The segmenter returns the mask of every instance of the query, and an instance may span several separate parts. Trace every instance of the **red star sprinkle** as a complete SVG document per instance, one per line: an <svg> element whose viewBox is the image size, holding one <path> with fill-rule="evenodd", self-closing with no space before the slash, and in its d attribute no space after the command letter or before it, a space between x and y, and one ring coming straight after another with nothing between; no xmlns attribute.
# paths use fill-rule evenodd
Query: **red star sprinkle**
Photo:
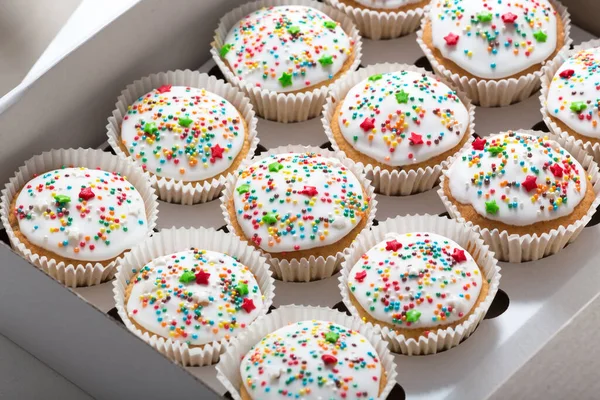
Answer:
<svg viewBox="0 0 600 400"><path fill-rule="evenodd" d="M361 128L366 132L370 131L371 130L375 127L375 119L373 118L369 118L367 117L360 125Z"/></svg>
<svg viewBox="0 0 600 400"><path fill-rule="evenodd" d="M413 132L412 132L410 137L410 141L412 145L418 145L423 144L422 135L417 134Z"/></svg>
<svg viewBox="0 0 600 400"><path fill-rule="evenodd" d="M223 158L223 156L224 148L221 148L218 144L212 147L211 148L211 154L212 158Z"/></svg>
<svg viewBox="0 0 600 400"><path fill-rule="evenodd" d="M476 138L476 140L472 142L472 145L473 149L480 151L484 150L484 147L486 143L486 140L481 138Z"/></svg>
<svg viewBox="0 0 600 400"><path fill-rule="evenodd" d="M449 46L454 46L458 43L459 37L458 35L451 33L448 34L448 35L444 37L444 39Z"/></svg>
<svg viewBox="0 0 600 400"><path fill-rule="evenodd" d="M391 251L396 251L401 248L402 248L402 244L398 242L394 239L394 240L386 242L386 250Z"/></svg>
<svg viewBox="0 0 600 400"><path fill-rule="evenodd" d="M526 189L527 192L537 189L536 176L528 175L524 181L520 184Z"/></svg>
<svg viewBox="0 0 600 400"><path fill-rule="evenodd" d="M514 23L518 17L518 16L512 13L508 12L508 13L502 15L501 19L502 17L503 22L507 24Z"/></svg>
<svg viewBox="0 0 600 400"><path fill-rule="evenodd" d="M208 273L204 271L201 270L201 271L195 274L197 284L208 285L209 281L210 273Z"/></svg>
<svg viewBox="0 0 600 400"><path fill-rule="evenodd" d="M550 169L554 176L559 178L563 176L563 170L559 164L555 163L550 168Z"/></svg>
<svg viewBox="0 0 600 400"><path fill-rule="evenodd" d="M304 186L303 190L302 190L297 193L312 197L317 195L318 193L316 187L312 186Z"/></svg>
<svg viewBox="0 0 600 400"><path fill-rule="evenodd" d="M363 270L364 271L357 272L355 275L355 280L359 282L363 282L363 281L366 277L367 276L367 272Z"/></svg>
<svg viewBox="0 0 600 400"><path fill-rule="evenodd" d="M252 299L248 298L244 298L243 303L241 306L247 313L249 313L253 310L257 308L256 307L254 304Z"/></svg>
<svg viewBox="0 0 600 400"><path fill-rule="evenodd" d="M337 359L335 356L327 354L323 354L321 358L325 364L326 365L336 365L338 360Z"/></svg>
<svg viewBox="0 0 600 400"><path fill-rule="evenodd" d="M82 188L78 196L80 198L87 201L95 197L95 195L91 189L92 188Z"/></svg>
<svg viewBox="0 0 600 400"><path fill-rule="evenodd" d="M572 69L568 69L566 70L562 70L564 71L560 72L559 76L564 79L568 79L574 75L575 71Z"/></svg>
<svg viewBox="0 0 600 400"><path fill-rule="evenodd" d="M456 248L455 248L452 255L453 259L457 262L463 262L467 260L464 250L463 250Z"/></svg>
<svg viewBox="0 0 600 400"><path fill-rule="evenodd" d="M172 87L172 85L163 85L158 88L157 89L158 92L162 94L163 93L170 92Z"/></svg>

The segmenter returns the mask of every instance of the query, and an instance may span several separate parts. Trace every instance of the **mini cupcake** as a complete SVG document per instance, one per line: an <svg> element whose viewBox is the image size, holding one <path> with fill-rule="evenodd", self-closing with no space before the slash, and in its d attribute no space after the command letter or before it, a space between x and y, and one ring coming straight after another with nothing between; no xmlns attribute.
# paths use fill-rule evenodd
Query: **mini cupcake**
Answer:
<svg viewBox="0 0 600 400"><path fill-rule="evenodd" d="M545 69L562 60L558 53L570 44L570 20L568 12L559 2L552 0L524 0L520 2L501 1L491 2L480 0L434 0L427 11L417 40L436 73L467 93L475 103L485 107L504 106L526 99L539 88L541 75Z"/></svg>
<svg viewBox="0 0 600 400"><path fill-rule="evenodd" d="M219 379L235 400L247 400L254 399L269 400L283 397L321 399L386 399L395 384L396 373L393 358L386 346L369 324L330 309L298 306L284 306L263 318L253 326L248 334L234 342L221 359L217 367Z"/></svg>
<svg viewBox="0 0 600 400"><path fill-rule="evenodd" d="M224 186L227 176L237 169L244 159L252 157L258 141L256 134L256 119L251 105L239 90L224 82L196 71L182 71L178 70L148 76L127 87L120 96L107 126L109 142L119 156L131 158L149 173L161 199L166 201L184 204L191 204L209 201L219 196Z"/></svg>
<svg viewBox="0 0 600 400"><path fill-rule="evenodd" d="M343 252L363 231L368 230L374 217L376 204L372 187L356 165L339 153L331 152L317 148L298 146L287 146L274 149L240 169L236 177L231 179L222 199L222 208L229 230L268 255L276 278L288 281L307 281L326 278L336 272L340 264Z"/></svg>
<svg viewBox="0 0 600 400"><path fill-rule="evenodd" d="M162 231L136 248L121 263L114 286L115 299L118 313L130 330L172 359L186 365L208 365L216 362L228 341L246 331L258 317L266 314L273 299L273 280L264 259L259 253L230 235L210 229L173 229Z"/></svg>
<svg viewBox="0 0 600 400"><path fill-rule="evenodd" d="M247 93L261 117L282 122L306 120L319 114L330 85L348 72L357 68L360 62L361 48L359 36L350 18L330 7L308 0L264 0L247 4L228 13L221 21L216 33L212 51L213 57L229 82L239 86Z"/></svg>
<svg viewBox="0 0 600 400"><path fill-rule="evenodd" d="M352 17L358 28L362 36L372 39L388 39L395 38L409 34L417 30L424 12L425 6L429 4L430 0L326 0L329 4L343 11L348 15Z"/></svg>
<svg viewBox="0 0 600 400"><path fill-rule="evenodd" d="M364 321L381 327L384 339L390 342L392 351L411 355L430 354L453 347L472 333L485 314L497 292L500 276L496 260L478 235L467 226L445 218L429 215L400 217L385 221L362 238L349 251L340 277L342 296L353 315L357 315Z"/></svg>
<svg viewBox="0 0 600 400"><path fill-rule="evenodd" d="M157 209L156 197L144 173L130 162L98 150L54 150L34 157L26 162L6 186L2 196L1 218L13 248L21 255L59 281L69 286L86 286L100 283L112 278L117 261L136 244L151 234L156 223Z"/></svg>
<svg viewBox="0 0 600 400"><path fill-rule="evenodd" d="M556 252L575 239L593 214L600 201L597 194L600 189L597 164L573 141L565 144L564 148L541 132L529 131L510 131L474 141L470 146L462 150L444 173L438 192L451 216L474 224L500 260L514 262L535 260Z"/></svg>
<svg viewBox="0 0 600 400"><path fill-rule="evenodd" d="M349 74L346 80L333 88L332 94L325 105L323 123L325 131L335 149L343 151L349 158L363 166L368 178L373 180L377 192L389 195L408 195L428 190L436 185L443 166L471 137L474 132L474 107L464 94L455 92L434 76L419 68L402 64L377 64Z"/></svg>
<svg viewBox="0 0 600 400"><path fill-rule="evenodd" d="M600 100L597 93L600 88L598 78L600 74L600 39L580 44L568 54L569 58L555 71L547 71L542 78L542 93L540 97L542 104L542 113L546 124L559 141L566 140L569 136L576 140L593 156L596 161L600 161L600 128L598 124L600 118L598 113Z"/></svg>

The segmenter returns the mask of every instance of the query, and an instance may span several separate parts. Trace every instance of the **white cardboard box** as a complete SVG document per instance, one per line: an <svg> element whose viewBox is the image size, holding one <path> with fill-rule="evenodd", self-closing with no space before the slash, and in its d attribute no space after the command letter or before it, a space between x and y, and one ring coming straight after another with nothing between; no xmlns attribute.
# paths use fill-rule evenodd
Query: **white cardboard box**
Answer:
<svg viewBox="0 0 600 400"><path fill-rule="evenodd" d="M517 265L503 263L501 288L509 298L509 308L496 318L484 320L474 335L456 348L433 356L411 357L397 356L398 380L408 399L466 399L522 397L564 398L557 393L571 393L571 387L578 387L578 398L594 398L598 384L594 374L577 373L577 365L592 366L590 356L598 353L594 345L577 346L584 339L591 343L599 317L591 302L600 291L600 255L594 250L600 228L595 225L585 229L578 240L557 255L539 261ZM219 18L228 10L244 2L240 0L211 1L183 0L172 2L147 0L139 3L78 48L33 83L20 100L1 115L0 179L5 182L24 160L41 151L61 147L99 147L105 140L105 125L119 93L129 83L150 73L179 68L188 68L215 73L214 64L209 59L208 46ZM72 291L65 288L11 252L7 245L0 244L0 332L95 398L164 398L174 390L183 395L216 398L225 391L216 380L214 367L182 368L172 363L127 331L106 314L113 308L112 283ZM539 98L534 97L511 107L476 110L476 132L482 137L501 130L522 128L529 129L541 121ZM327 141L318 118L310 121L285 125L261 120L257 129L261 144L268 148L291 143L322 145ZM319 282L300 284L276 282L275 306L291 303L332 306L340 301L336 277ZM159 228L175 226L223 226L218 200L202 205L182 206L160 203ZM423 64L422 54L413 35L390 41L363 41L363 65L386 61ZM408 197L378 196L378 220L401 214L443 214L444 208L434 191ZM576 44L592 37L575 26L571 31ZM560 391L544 379L553 373L560 384ZM558 347L568 349L567 344L586 351L553 351ZM394 399L402 397L401 392L395 392Z"/></svg>

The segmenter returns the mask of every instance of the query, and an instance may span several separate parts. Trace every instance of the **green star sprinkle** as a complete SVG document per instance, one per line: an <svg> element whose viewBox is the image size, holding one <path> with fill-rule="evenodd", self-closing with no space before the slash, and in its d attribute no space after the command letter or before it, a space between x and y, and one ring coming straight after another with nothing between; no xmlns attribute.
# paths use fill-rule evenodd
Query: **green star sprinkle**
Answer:
<svg viewBox="0 0 600 400"><path fill-rule="evenodd" d="M335 344L338 340L339 338L339 334L335 332L329 332L325 334L325 339L327 342Z"/></svg>
<svg viewBox="0 0 600 400"><path fill-rule="evenodd" d="M225 57L227 53L231 50L232 45L230 44L224 44L220 50L220 55L221 57Z"/></svg>
<svg viewBox="0 0 600 400"><path fill-rule="evenodd" d="M325 21L324 24L325 27L329 29L335 29L337 25L336 22L332 21Z"/></svg>
<svg viewBox="0 0 600 400"><path fill-rule="evenodd" d="M493 14L489 12L483 12L476 15L479 22L485 23L486 22L491 22L493 17Z"/></svg>
<svg viewBox="0 0 600 400"><path fill-rule="evenodd" d="M418 321L421 315L421 312L413 309L406 311L406 321L411 323L416 322Z"/></svg>
<svg viewBox="0 0 600 400"><path fill-rule="evenodd" d="M404 103L404 104L408 103L409 98L409 94L403 90L399 91L401 92L397 92L395 96L398 103Z"/></svg>
<svg viewBox="0 0 600 400"><path fill-rule="evenodd" d="M277 221L276 214L272 212L269 212L263 216L262 219L263 222L268 224L271 225L275 224Z"/></svg>
<svg viewBox="0 0 600 400"><path fill-rule="evenodd" d="M280 78L278 79L282 86L285 87L292 85L292 74L284 72L283 72Z"/></svg>
<svg viewBox="0 0 600 400"><path fill-rule="evenodd" d="M242 184L236 189L238 193L238 194L242 194L248 192L249 192L250 186L247 184Z"/></svg>
<svg viewBox="0 0 600 400"><path fill-rule="evenodd" d="M186 270L181 276L179 280L179 282L184 283L188 283L192 282L196 280L195 274L193 272L189 271Z"/></svg>
<svg viewBox="0 0 600 400"><path fill-rule="evenodd" d="M270 172L276 172L280 171L283 167L283 165L278 162L275 162L268 165L268 168Z"/></svg>
<svg viewBox="0 0 600 400"><path fill-rule="evenodd" d="M547 34L540 30L534 32L533 35L537 42L546 42L547 38Z"/></svg>
<svg viewBox="0 0 600 400"><path fill-rule="evenodd" d="M322 66L331 65L333 64L333 56L329 55L330 56L325 55L318 59L319 62Z"/></svg>
<svg viewBox="0 0 600 400"><path fill-rule="evenodd" d="M300 32L300 28L297 26L292 26L287 30L291 35L295 35L299 33Z"/></svg>
<svg viewBox="0 0 600 400"><path fill-rule="evenodd" d="M495 200L490 200L492 201L485 202L486 212L490 214L496 214L499 210L499 208Z"/></svg>
<svg viewBox="0 0 600 400"><path fill-rule="evenodd" d="M185 117L180 117L178 120L180 126L187 127L188 127L192 124L193 120L191 118Z"/></svg>
<svg viewBox="0 0 600 400"><path fill-rule="evenodd" d="M244 296L248 294L249 292L248 285L244 283L240 283L236 286L236 290L237 292L240 296Z"/></svg>
<svg viewBox="0 0 600 400"><path fill-rule="evenodd" d="M57 203L63 204L67 203L71 201L71 199L69 196L65 195L56 195L54 198Z"/></svg>
<svg viewBox="0 0 600 400"><path fill-rule="evenodd" d="M375 74L377 75L373 75L368 78L369 81L376 81L380 79L382 79L382 74Z"/></svg>
<svg viewBox="0 0 600 400"><path fill-rule="evenodd" d="M158 129L155 123L153 122L149 122L144 124L143 131L148 134L152 134L158 131Z"/></svg>
<svg viewBox="0 0 600 400"><path fill-rule="evenodd" d="M499 146L491 146L487 148L488 152L495 156L503 151L503 147Z"/></svg>
<svg viewBox="0 0 600 400"><path fill-rule="evenodd" d="M587 107L587 105L582 101L576 101L578 102L573 102L571 103L570 108L573 112L577 112L578 113L586 109Z"/></svg>

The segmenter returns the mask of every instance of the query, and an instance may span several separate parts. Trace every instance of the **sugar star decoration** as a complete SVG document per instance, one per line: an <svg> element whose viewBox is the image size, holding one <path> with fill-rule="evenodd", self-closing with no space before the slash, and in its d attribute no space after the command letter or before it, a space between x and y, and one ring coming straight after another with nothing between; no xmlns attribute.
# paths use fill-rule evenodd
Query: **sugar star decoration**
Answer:
<svg viewBox="0 0 600 400"><path fill-rule="evenodd" d="M386 242L386 250L389 251L393 251L395 252L402 248L402 244L395 240L396 239Z"/></svg>
<svg viewBox="0 0 600 400"><path fill-rule="evenodd" d="M322 66L331 65L333 64L333 56L329 55L323 55L322 57L318 59L319 62Z"/></svg>
<svg viewBox="0 0 600 400"><path fill-rule="evenodd" d="M179 282L184 283L190 283L195 281L196 279L196 277L194 273L186 270L181 276L179 280Z"/></svg>
<svg viewBox="0 0 600 400"><path fill-rule="evenodd" d="M304 186L304 188L300 191L297 193L301 194L306 195L310 197L313 197L317 195L318 193L316 187L312 186Z"/></svg>
<svg viewBox="0 0 600 400"><path fill-rule="evenodd" d="M58 203L62 205L63 204L65 204L71 201L70 197L66 195L59 194L54 197L54 200Z"/></svg>
<svg viewBox="0 0 600 400"><path fill-rule="evenodd" d="M420 145L424 143L422 137L422 135L417 134L413 132L412 131L410 138L410 144L415 145Z"/></svg>
<svg viewBox="0 0 600 400"><path fill-rule="evenodd" d="M534 31L533 35L537 42L546 42L547 38L547 34L544 32L540 30L539 30L535 32Z"/></svg>
<svg viewBox="0 0 600 400"><path fill-rule="evenodd" d="M364 271L357 272L354 277L356 281L361 282L365 279L367 275L367 271L363 270Z"/></svg>
<svg viewBox="0 0 600 400"><path fill-rule="evenodd" d="M398 103L400 104L404 104L408 103L409 98L409 94L403 90L400 90L400 92L397 92L395 96Z"/></svg>
<svg viewBox="0 0 600 400"><path fill-rule="evenodd" d="M448 35L444 37L444 41L445 40L447 45L450 46L454 46L458 43L459 39L459 36L453 33L449 33Z"/></svg>
<svg viewBox="0 0 600 400"><path fill-rule="evenodd" d="M375 126L375 119L373 118L366 117L364 121L360 124L360 127L366 132L373 130L373 129Z"/></svg>
<svg viewBox="0 0 600 400"><path fill-rule="evenodd" d="M477 15L477 20L482 23L492 22L493 14L490 12L482 12L478 14Z"/></svg>
<svg viewBox="0 0 600 400"><path fill-rule="evenodd" d="M485 203L486 212L490 214L497 214L497 213L499 210L499 208L495 200L491 200L486 202Z"/></svg>
<svg viewBox="0 0 600 400"><path fill-rule="evenodd" d="M93 192L91 188L82 188L78 196L80 199L87 201L95 197L95 193Z"/></svg>
<svg viewBox="0 0 600 400"><path fill-rule="evenodd" d="M162 94L166 93L171 91L172 85L163 85L158 88L157 89L158 92Z"/></svg>
<svg viewBox="0 0 600 400"><path fill-rule="evenodd" d="M335 29L337 27L337 23L333 21L325 21L323 25L327 28L330 29Z"/></svg>
<svg viewBox="0 0 600 400"><path fill-rule="evenodd" d="M245 296L249 294L249 292L248 285L244 283L239 283L236 287L236 289L237 293L241 296Z"/></svg>
<svg viewBox="0 0 600 400"><path fill-rule="evenodd" d="M335 344L338 340L339 338L339 334L335 332L330 331L325 334L325 339L327 342Z"/></svg>
<svg viewBox="0 0 600 400"><path fill-rule="evenodd" d="M276 172L280 171L283 167L283 165L282 164L278 162L275 162L268 165L269 172Z"/></svg>
<svg viewBox="0 0 600 400"><path fill-rule="evenodd" d="M537 177L532 175L528 175L524 181L521 184L525 189L528 192L537 189L537 185L536 181Z"/></svg>
<svg viewBox="0 0 600 400"><path fill-rule="evenodd" d="M199 271L199 272L195 274L196 283L199 284L204 285L208 285L209 281L209 278L211 274L206 272L202 270Z"/></svg>
<svg viewBox="0 0 600 400"><path fill-rule="evenodd" d="M247 192L249 192L250 186L247 184L242 184L236 189L238 193L239 194L243 194Z"/></svg>
<svg viewBox="0 0 600 400"><path fill-rule="evenodd" d="M276 223L277 221L276 214L272 212L268 212L262 217L262 221L267 224L272 225Z"/></svg>
<svg viewBox="0 0 600 400"><path fill-rule="evenodd" d="M419 319L421 315L421 312L413 309L406 311L406 321L412 323L417 322Z"/></svg>
<svg viewBox="0 0 600 400"><path fill-rule="evenodd" d="M452 254L452 258L458 263L463 262L467 260L464 250L456 248L455 248Z"/></svg>
<svg viewBox="0 0 600 400"><path fill-rule="evenodd" d="M153 134L159 130L154 122L148 122L144 124L143 131L147 134Z"/></svg>
<svg viewBox="0 0 600 400"><path fill-rule="evenodd" d="M290 33L292 35L298 35L296 34L300 33L300 28L297 26L292 26L288 28L288 33Z"/></svg>
<svg viewBox="0 0 600 400"><path fill-rule="evenodd" d="M515 22L518 17L518 16L512 13L508 12L508 13L502 15L502 21L507 24L511 24Z"/></svg>
<svg viewBox="0 0 600 400"><path fill-rule="evenodd" d="M253 300L249 298L244 298L243 302L241 306L247 313L251 313L252 310L256 309L256 307L254 304Z"/></svg>
<svg viewBox="0 0 600 400"><path fill-rule="evenodd" d="M576 72L572 69L568 69L560 72L559 76L564 79L568 79L572 77L575 73Z"/></svg>
<svg viewBox="0 0 600 400"><path fill-rule="evenodd" d="M577 102L572 102L570 106L571 111L579 113L587 108L587 105L582 101L575 101Z"/></svg>
<svg viewBox="0 0 600 400"><path fill-rule="evenodd" d="M227 44L223 45L220 51L220 55L221 57L225 57L227 53L231 50L232 45L230 44Z"/></svg>
<svg viewBox="0 0 600 400"><path fill-rule="evenodd" d="M218 144L212 147L211 148L211 154L212 158L223 158L223 153L225 149L220 147Z"/></svg>
<svg viewBox="0 0 600 400"><path fill-rule="evenodd" d="M188 127L192 124L193 120L191 118L187 117L180 117L178 120L179 125L184 127Z"/></svg>
<svg viewBox="0 0 600 400"><path fill-rule="evenodd" d="M377 74L369 76L368 80L371 81L376 81L382 79L382 74Z"/></svg>
<svg viewBox="0 0 600 400"><path fill-rule="evenodd" d="M484 150L485 144L486 144L486 140L481 138L476 138L472 143L473 150L474 149L480 151Z"/></svg>
<svg viewBox="0 0 600 400"><path fill-rule="evenodd" d="M492 146L488 148L488 152L494 156L495 156L502 152L503 151L503 147L499 146Z"/></svg>
<svg viewBox="0 0 600 400"><path fill-rule="evenodd" d="M325 365L332 366L336 365L338 360L337 359L335 356L328 354L323 354L321 358L325 364Z"/></svg>
<svg viewBox="0 0 600 400"><path fill-rule="evenodd" d="M550 169L552 173L555 177L559 178L563 176L563 170L561 166L559 164L555 163L550 167Z"/></svg>
<svg viewBox="0 0 600 400"><path fill-rule="evenodd" d="M278 79L280 83L282 86L283 87L291 86L292 84L292 74L285 72L284 71L279 79Z"/></svg>

